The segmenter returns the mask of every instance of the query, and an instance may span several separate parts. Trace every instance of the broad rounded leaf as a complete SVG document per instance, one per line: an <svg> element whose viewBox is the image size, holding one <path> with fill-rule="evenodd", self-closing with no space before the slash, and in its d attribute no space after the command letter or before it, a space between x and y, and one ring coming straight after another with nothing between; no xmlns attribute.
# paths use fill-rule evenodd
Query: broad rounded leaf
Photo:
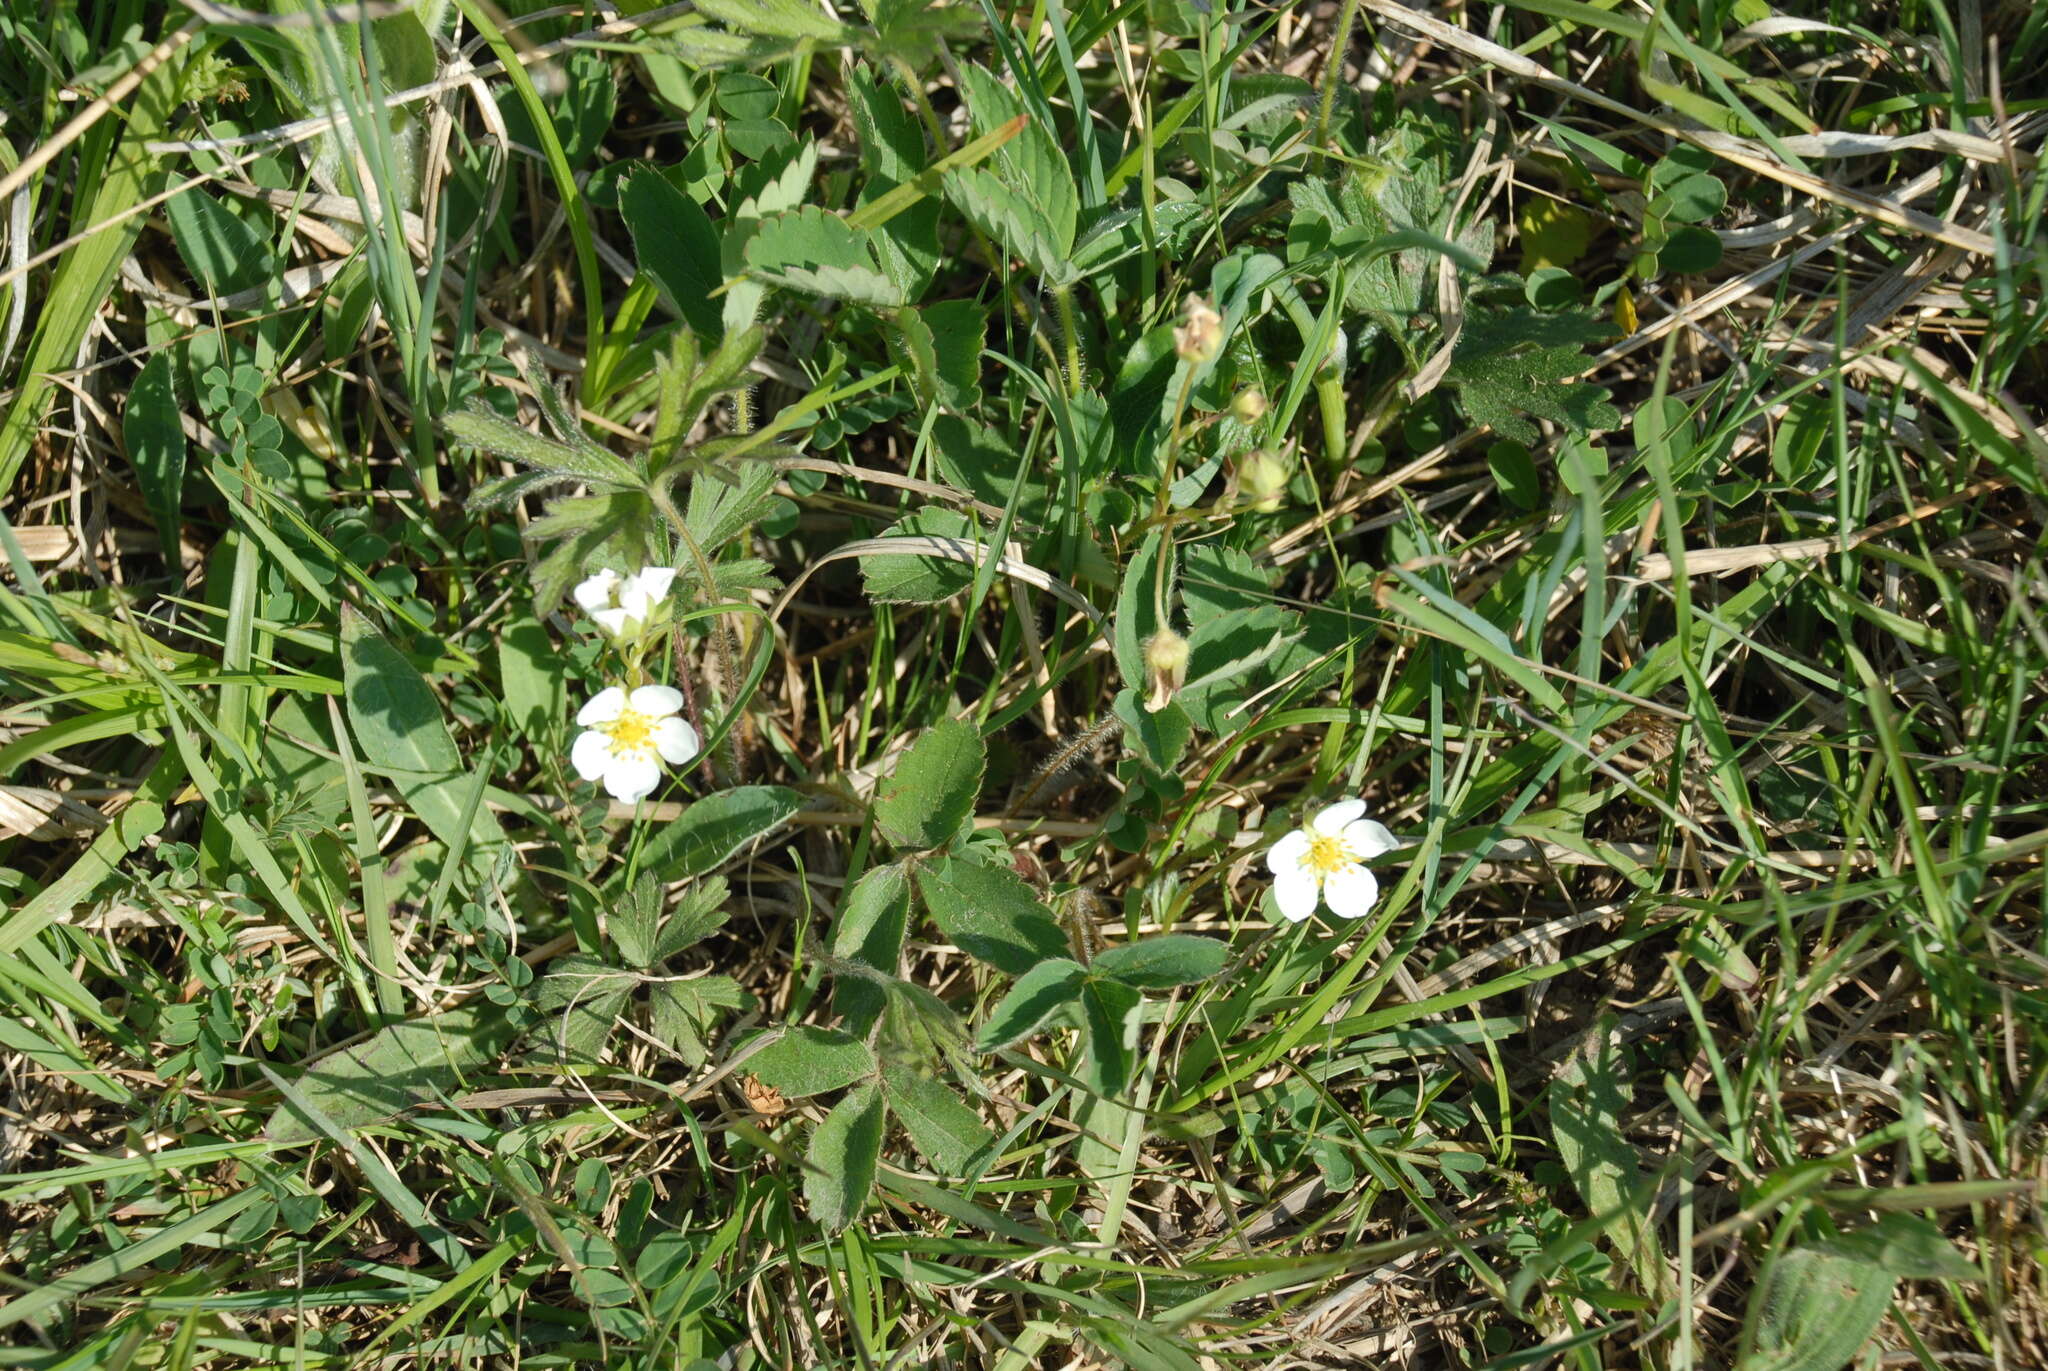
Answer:
<svg viewBox="0 0 2048 1371"><path fill-rule="evenodd" d="M1167 988L1207 980L1220 972L1230 956L1228 945L1216 939L1183 934L1164 934L1105 950L1095 958L1091 970L1138 988Z"/></svg>
<svg viewBox="0 0 2048 1371"><path fill-rule="evenodd" d="M366 1125L436 1099L457 1086L463 1071L493 1061L509 1043L515 1031L500 1008L483 1000L473 1000L443 1013L390 1025L359 1044L321 1059L297 1081L298 1092L330 1122L346 1129ZM307 1141L322 1134L287 1101L274 1111L264 1132L267 1139L279 1145Z"/></svg>
<svg viewBox="0 0 2048 1371"><path fill-rule="evenodd" d="M805 1155L804 1196L811 1213L828 1232L839 1232L855 1220L865 1204L874 1181L887 1112L879 1086L871 1081L844 1097L814 1133Z"/></svg>
<svg viewBox="0 0 2048 1371"><path fill-rule="evenodd" d="M772 786L746 786L714 794L687 807L679 818L654 830L643 849L639 866L669 880L704 874L723 864L747 844L770 834L801 807L802 797L794 790Z"/></svg>
<svg viewBox="0 0 2048 1371"><path fill-rule="evenodd" d="M786 1029L767 1046L746 1057L741 1067L788 1098L800 1098L843 1088L874 1074L877 1063L868 1045L842 1031L803 1025Z"/></svg>
<svg viewBox="0 0 2048 1371"><path fill-rule="evenodd" d="M998 1004L977 1038L976 1045L981 1052L995 1052L1029 1035L1063 1007L1076 1002L1087 973L1078 963L1066 958L1055 958L1040 963L1021 976Z"/></svg>
<svg viewBox="0 0 2048 1371"><path fill-rule="evenodd" d="M954 1176L967 1175L992 1148L996 1139L976 1112L948 1087L901 1064L884 1068L883 1084L891 1111L903 1125L916 1149L938 1172Z"/></svg>
<svg viewBox="0 0 2048 1371"><path fill-rule="evenodd" d="M917 887L932 917L951 940L968 953L1013 976L1021 976L1046 959L1068 955L1068 941L1050 910L1038 901L1028 885L1012 871L955 858L917 872Z"/></svg>
<svg viewBox="0 0 2048 1371"><path fill-rule="evenodd" d="M895 773L880 785L874 812L882 831L897 847L919 849L935 848L954 836L972 815L987 755L979 730L965 721L946 719L927 731L899 761Z"/></svg>

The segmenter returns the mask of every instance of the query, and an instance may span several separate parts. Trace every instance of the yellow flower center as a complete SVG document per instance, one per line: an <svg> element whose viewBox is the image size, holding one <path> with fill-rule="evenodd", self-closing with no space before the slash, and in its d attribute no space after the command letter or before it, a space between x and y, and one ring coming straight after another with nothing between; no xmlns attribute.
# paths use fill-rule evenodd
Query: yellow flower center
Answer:
<svg viewBox="0 0 2048 1371"><path fill-rule="evenodd" d="M1302 859L1303 866L1321 878L1326 878L1356 864L1359 859L1341 837L1310 830L1308 849Z"/></svg>
<svg viewBox="0 0 2048 1371"><path fill-rule="evenodd" d="M614 752L619 753L645 752L652 749L655 730L659 721L657 717L626 707L616 720L601 726L602 731L610 738Z"/></svg>

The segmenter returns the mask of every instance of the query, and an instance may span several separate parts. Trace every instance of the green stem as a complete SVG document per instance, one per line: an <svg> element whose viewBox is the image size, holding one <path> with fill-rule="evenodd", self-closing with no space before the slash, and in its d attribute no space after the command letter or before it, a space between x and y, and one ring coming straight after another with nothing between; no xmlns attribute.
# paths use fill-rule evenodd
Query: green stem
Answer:
<svg viewBox="0 0 2048 1371"><path fill-rule="evenodd" d="M1342 469L1348 457L1348 440L1346 406L1341 379L1334 375L1326 375L1318 378L1315 384L1318 398L1327 460L1333 469Z"/></svg>
<svg viewBox="0 0 2048 1371"><path fill-rule="evenodd" d="M1358 0L1345 0L1334 35L1330 55L1324 75L1314 143L1319 149L1326 145L1329 126L1334 104L1335 91L1342 78L1344 59L1349 43L1349 37L1358 7Z"/></svg>
<svg viewBox="0 0 2048 1371"><path fill-rule="evenodd" d="M1070 395L1077 395L1081 389L1082 373L1081 354L1071 288L1059 285L1053 291L1064 336L1066 354L1067 390Z"/></svg>

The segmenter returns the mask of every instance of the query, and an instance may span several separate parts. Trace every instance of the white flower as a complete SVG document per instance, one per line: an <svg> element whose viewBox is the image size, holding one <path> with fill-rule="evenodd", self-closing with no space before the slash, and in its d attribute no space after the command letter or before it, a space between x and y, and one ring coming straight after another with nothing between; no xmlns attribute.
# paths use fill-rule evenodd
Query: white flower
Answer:
<svg viewBox="0 0 2048 1371"><path fill-rule="evenodd" d="M1291 922L1302 922L1314 913L1320 900L1333 914L1345 918L1362 918L1376 902L1379 882L1362 863L1399 846L1398 840L1379 822L1363 818L1367 805L1354 797L1328 806L1316 813L1309 824L1286 835L1267 852L1267 864L1274 877L1273 892L1282 915Z"/></svg>
<svg viewBox="0 0 2048 1371"><path fill-rule="evenodd" d="M578 584L571 593L576 603L614 637L636 636L651 617L654 608L664 601L676 574L673 568L644 566L640 571L623 577L609 568L601 570Z"/></svg>
<svg viewBox="0 0 2048 1371"><path fill-rule="evenodd" d="M646 684L629 693L616 686L605 688L578 711L576 722L585 729L573 743L569 760L584 781L602 780L605 790L618 801L632 804L650 795L662 780L661 761L680 767L697 755L701 742L695 729L678 715L684 699L676 688Z"/></svg>

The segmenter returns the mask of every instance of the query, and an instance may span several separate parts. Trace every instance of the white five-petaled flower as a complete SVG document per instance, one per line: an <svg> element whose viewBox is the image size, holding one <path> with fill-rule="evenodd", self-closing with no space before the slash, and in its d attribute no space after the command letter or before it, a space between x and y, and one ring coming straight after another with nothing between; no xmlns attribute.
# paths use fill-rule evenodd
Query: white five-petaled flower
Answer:
<svg viewBox="0 0 2048 1371"><path fill-rule="evenodd" d="M1285 919L1298 923L1312 916L1320 902L1342 918L1363 918L1378 898L1378 881L1362 863L1399 846L1398 840L1379 822L1363 818L1366 808L1365 801L1351 797L1323 808L1302 828L1294 830L1274 844L1266 856L1276 902Z"/></svg>
<svg viewBox="0 0 2048 1371"><path fill-rule="evenodd" d="M586 730L573 743L569 760L584 781L602 781L605 790L620 802L635 803L653 793L662 778L661 761L680 767L697 755L701 742L695 729L678 715L684 701L679 691L667 685L642 685L629 693L618 686L607 687L581 708L575 721Z"/></svg>
<svg viewBox="0 0 2048 1371"><path fill-rule="evenodd" d="M576 603L615 638L636 635L652 615L654 608L665 599L676 574L673 568L649 566L623 577L607 567L582 581L571 591Z"/></svg>

